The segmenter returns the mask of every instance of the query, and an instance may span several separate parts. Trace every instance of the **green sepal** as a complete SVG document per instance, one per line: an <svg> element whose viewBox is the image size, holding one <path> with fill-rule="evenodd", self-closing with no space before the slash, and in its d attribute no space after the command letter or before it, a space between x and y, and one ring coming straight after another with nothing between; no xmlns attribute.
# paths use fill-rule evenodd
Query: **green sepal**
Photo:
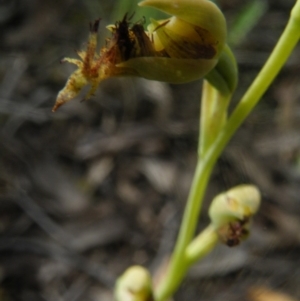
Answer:
<svg viewBox="0 0 300 301"><path fill-rule="evenodd" d="M236 60L231 50L227 44L223 50L217 64L205 77L206 80L222 94L226 96L227 95L232 95L236 88L238 80L238 69L237 65Z"/></svg>

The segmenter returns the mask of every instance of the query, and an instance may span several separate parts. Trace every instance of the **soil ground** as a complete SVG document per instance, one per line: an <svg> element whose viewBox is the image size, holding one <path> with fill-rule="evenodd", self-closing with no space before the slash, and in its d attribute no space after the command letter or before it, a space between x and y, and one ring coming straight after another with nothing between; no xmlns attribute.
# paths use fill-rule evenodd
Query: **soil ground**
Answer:
<svg viewBox="0 0 300 301"><path fill-rule="evenodd" d="M200 105L201 81L178 86L132 78L121 78L108 80L102 83L96 95L89 101L82 103L79 98L62 107L54 115L51 110L57 94L74 68L67 64L58 64L64 56L76 57L74 49L80 49L87 39L89 22L102 17L99 41L103 43L107 32L104 25L117 21L109 19L116 3L105 1L66 0L62 1L13 0L0 3L1 44L0 49L0 273L0 300L11 301L68 301L79 300L112 301L112 288L116 277L132 264L143 264L153 273L167 260L173 247L195 166ZM220 246L208 257L192 269L174 299L183 301L300 300L300 140L299 136L300 120L300 50L299 45L281 73L226 149L214 171L206 196L199 224L199 230L208 223L207 210L210 200L218 193L240 183L253 183L259 187L263 195L262 205L254 221L250 237L246 242L235 248ZM234 48L240 71L239 87L232 102L231 109L252 81L273 48L288 19L293 0L270 0L268 9L253 30ZM237 0L224 1L220 3L224 10L230 27L243 5Z"/></svg>

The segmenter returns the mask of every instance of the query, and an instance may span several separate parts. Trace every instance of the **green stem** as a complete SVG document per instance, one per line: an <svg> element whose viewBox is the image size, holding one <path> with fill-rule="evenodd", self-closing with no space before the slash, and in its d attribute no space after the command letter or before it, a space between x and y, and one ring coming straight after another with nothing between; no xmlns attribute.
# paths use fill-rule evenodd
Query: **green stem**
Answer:
<svg viewBox="0 0 300 301"><path fill-rule="evenodd" d="M193 237L196 227L204 193L212 170L217 159L232 136L252 110L268 87L272 82L292 52L300 37L300 0L298 0L292 11L292 17L289 21L273 52L261 71L240 102L237 106L215 141L201 161L198 161L193 181L178 238L173 255L171 259L167 273L155 292L155 301L164 301L172 295L179 285L188 270L188 261L185 256L185 252L188 245Z"/></svg>
<svg viewBox="0 0 300 301"><path fill-rule="evenodd" d="M212 134L211 127L212 120L211 118L213 114L213 105L216 101L218 92L208 81L204 80L203 83L201 102L201 113L199 133L199 144L198 155L202 158L204 154L209 148L216 136Z"/></svg>
<svg viewBox="0 0 300 301"><path fill-rule="evenodd" d="M207 159L215 161L219 156L230 139L258 102L267 89L273 81L287 60L300 39L300 0L298 0L292 11L292 19L291 17L284 31L269 58L260 72L239 103L226 124L218 136L214 144L207 155Z"/></svg>
<svg viewBox="0 0 300 301"><path fill-rule="evenodd" d="M203 85L201 104L201 113L199 135L200 135L199 140L198 155L202 158L213 143L227 120L227 108L237 84L238 72L236 61L232 52L228 45L225 46L214 69L209 72L205 77Z"/></svg>
<svg viewBox="0 0 300 301"><path fill-rule="evenodd" d="M210 85L208 81L204 80L203 83L202 91L201 104L201 116L200 120L199 137L199 146L198 155L203 158L203 155L208 148L211 143L209 134L208 136L204 134L208 132L203 130L205 129L209 129L210 123L211 109L211 105L212 101L211 100L215 99L216 95L215 95L217 91Z"/></svg>
<svg viewBox="0 0 300 301"><path fill-rule="evenodd" d="M214 162L212 161L208 161L206 158L202 160L198 160L194 177L187 203L184 214L177 242L173 253L167 273L158 287L155 293L155 301L161 301L166 300L178 287L186 273L189 266L188 264L189 260L186 258L185 253L186 248L192 239L195 231L201 206L203 195L205 191Z"/></svg>
<svg viewBox="0 0 300 301"><path fill-rule="evenodd" d="M185 257L186 256L188 262L188 266L190 266L211 252L218 242L219 240L218 234L213 224L209 224L197 237L193 239L193 240L188 246L186 249Z"/></svg>
<svg viewBox="0 0 300 301"><path fill-rule="evenodd" d="M208 82L209 81L204 80L202 96L201 103L201 113L199 134L199 146L198 153L201 159L204 157L206 152L214 142L220 131L226 122L227 116L227 108L231 98L231 94L224 95L220 92Z"/></svg>

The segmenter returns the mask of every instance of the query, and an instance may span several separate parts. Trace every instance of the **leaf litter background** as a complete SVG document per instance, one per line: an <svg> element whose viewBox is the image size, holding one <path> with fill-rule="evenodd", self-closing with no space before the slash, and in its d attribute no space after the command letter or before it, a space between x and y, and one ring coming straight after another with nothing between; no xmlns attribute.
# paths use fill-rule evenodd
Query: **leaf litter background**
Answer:
<svg viewBox="0 0 300 301"><path fill-rule="evenodd" d="M117 1L75 0L56 1L13 0L0 2L1 45L0 50L0 183L0 300L64 300L112 300L112 287L116 277L132 264L143 264L155 273L160 265L166 262L173 246L196 161L200 82L177 86L131 78L113 79L103 82L94 98L84 103L77 99L59 109L57 113L50 113L57 93L62 87L74 67L58 63L63 56L76 56L74 49L81 49L88 36L88 22L101 17L100 42L108 35L104 25L115 22L116 11L122 11ZM254 183L262 190L263 203L254 223L250 239L239 247L231 249L221 245L206 259L193 268L177 294L174 300L300 300L300 156L300 119L299 86L300 52L299 45L284 69L258 106L228 146L214 171L207 193L199 228L203 228L207 223L207 210L209 202L214 195L240 183ZM268 10L252 30L235 48L240 70L240 83L233 102L237 101L256 75L283 29L294 1L270 0ZM220 2L231 27L245 4L236 0ZM139 20L143 15L136 9L135 19Z"/></svg>

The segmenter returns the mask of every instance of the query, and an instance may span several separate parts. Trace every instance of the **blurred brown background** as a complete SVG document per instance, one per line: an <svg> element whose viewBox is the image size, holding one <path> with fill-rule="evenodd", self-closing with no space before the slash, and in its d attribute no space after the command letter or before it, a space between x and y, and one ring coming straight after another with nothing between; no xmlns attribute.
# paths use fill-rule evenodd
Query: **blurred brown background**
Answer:
<svg viewBox="0 0 300 301"><path fill-rule="evenodd" d="M89 21L102 17L99 40L102 44L109 33L105 28L122 9L119 1L83 0L1 0L0 5L1 42L0 47L0 301L24 300L69 301L82 300L105 301L112 300L111 290L117 276L131 264L143 264L153 272L168 258L173 246L195 166L201 89L201 81L178 86L132 78L109 79L101 84L96 96L88 102L81 103L79 98L62 107L54 115L51 110L57 94L75 67L58 63L64 56L76 57L74 49L80 49L87 40ZM286 293L280 300L300 300L300 137L299 133L300 117L300 50L299 45L282 72L226 149L214 171L205 201L199 229L207 224L207 208L210 200L216 194L240 183L255 183L263 193L263 203L254 223L251 238L239 247L231 249L220 245L206 260L193 268L174 300L230 300L275 300L273 295L255 294L259 288ZM285 25L294 0L269 0L266 12L246 37L241 36L234 49L240 67L240 84L233 101L232 107L247 88L270 53ZM224 0L219 2L228 20L229 27L233 27L246 2L234 0ZM135 17L138 21L143 16L137 7Z"/></svg>

